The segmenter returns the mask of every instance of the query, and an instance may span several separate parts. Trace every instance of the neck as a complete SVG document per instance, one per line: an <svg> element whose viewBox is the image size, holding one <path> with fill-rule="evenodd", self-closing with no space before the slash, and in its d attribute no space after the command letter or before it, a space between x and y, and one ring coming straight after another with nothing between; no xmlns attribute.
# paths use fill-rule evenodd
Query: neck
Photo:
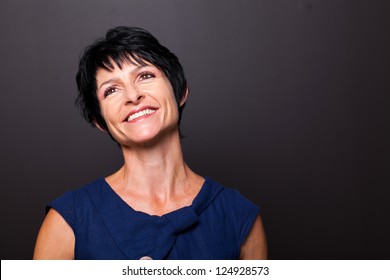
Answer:
<svg viewBox="0 0 390 280"><path fill-rule="evenodd" d="M124 166L117 172L106 179L115 186L118 186L121 192L125 192L129 191L144 196L158 196L163 199L176 195L179 192L186 192L186 188L190 188L187 182L191 182L197 175L191 171L184 161L178 132L158 140L158 144L154 145L149 143L130 147L122 147L124 162Z"/></svg>

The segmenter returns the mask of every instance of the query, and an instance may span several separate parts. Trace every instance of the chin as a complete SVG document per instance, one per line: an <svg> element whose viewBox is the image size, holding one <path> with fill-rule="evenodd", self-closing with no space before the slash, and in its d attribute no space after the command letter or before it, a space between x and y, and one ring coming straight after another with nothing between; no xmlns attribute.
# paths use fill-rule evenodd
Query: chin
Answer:
<svg viewBox="0 0 390 280"><path fill-rule="evenodd" d="M136 135L134 135L129 139L125 142L123 146L128 146L130 147L134 145L139 146L153 146L157 145L165 140L169 139L175 136L175 135L179 135L177 126L171 128L167 128L162 131L157 132L155 131L148 130L144 130L140 133Z"/></svg>

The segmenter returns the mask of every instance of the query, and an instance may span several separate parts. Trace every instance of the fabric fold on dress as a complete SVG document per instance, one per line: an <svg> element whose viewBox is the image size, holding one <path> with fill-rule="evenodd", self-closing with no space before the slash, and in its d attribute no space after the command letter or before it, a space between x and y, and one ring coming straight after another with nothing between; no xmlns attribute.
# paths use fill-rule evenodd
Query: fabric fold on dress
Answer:
<svg viewBox="0 0 390 280"><path fill-rule="evenodd" d="M214 199L223 188L222 186L213 187L206 177L203 186L191 205L179 209L161 216L156 216L137 211L132 208L116 194L104 179L99 180L100 187L98 192L95 188L87 191L96 208L117 246L128 259L139 259L146 256L157 260L165 258L174 245L178 234L197 224L201 214ZM123 217L128 217L128 219L123 219ZM110 208L110 211L105 210Z"/></svg>

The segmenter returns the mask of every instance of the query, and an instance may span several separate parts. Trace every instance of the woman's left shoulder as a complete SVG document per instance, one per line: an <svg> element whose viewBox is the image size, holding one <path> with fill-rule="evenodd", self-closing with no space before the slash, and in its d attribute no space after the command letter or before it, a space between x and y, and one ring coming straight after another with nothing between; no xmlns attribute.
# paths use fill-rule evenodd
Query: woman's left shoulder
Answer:
<svg viewBox="0 0 390 280"><path fill-rule="evenodd" d="M240 209L251 208L257 211L258 211L258 206L244 195L236 188L228 187L221 184L213 180L208 178L213 185L220 188L220 191L217 197L217 198L220 202L229 204L231 208L232 207Z"/></svg>
<svg viewBox="0 0 390 280"><path fill-rule="evenodd" d="M224 218L230 226L230 231L233 231L237 239L236 246L237 244L237 250L240 251L240 257L244 259L261 259L266 258L266 246L265 235L260 216L259 206L245 196L236 188L222 186L220 183L213 181L214 186L219 186L220 191L214 202L214 209L219 212L219 216Z"/></svg>

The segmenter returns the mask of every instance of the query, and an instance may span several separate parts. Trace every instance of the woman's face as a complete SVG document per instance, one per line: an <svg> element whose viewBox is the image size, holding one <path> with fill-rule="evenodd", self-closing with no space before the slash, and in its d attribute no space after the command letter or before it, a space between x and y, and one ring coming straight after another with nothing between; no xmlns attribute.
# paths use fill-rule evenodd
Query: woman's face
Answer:
<svg viewBox="0 0 390 280"><path fill-rule="evenodd" d="M97 88L97 95L101 109L101 113L106 122L109 131L116 141L123 146L129 146L146 142L154 139L158 136L178 130L178 109L171 84L162 72L152 64L140 65L136 63L124 62L121 69L114 63L115 67L112 72L104 69L99 69L96 74Z"/></svg>

